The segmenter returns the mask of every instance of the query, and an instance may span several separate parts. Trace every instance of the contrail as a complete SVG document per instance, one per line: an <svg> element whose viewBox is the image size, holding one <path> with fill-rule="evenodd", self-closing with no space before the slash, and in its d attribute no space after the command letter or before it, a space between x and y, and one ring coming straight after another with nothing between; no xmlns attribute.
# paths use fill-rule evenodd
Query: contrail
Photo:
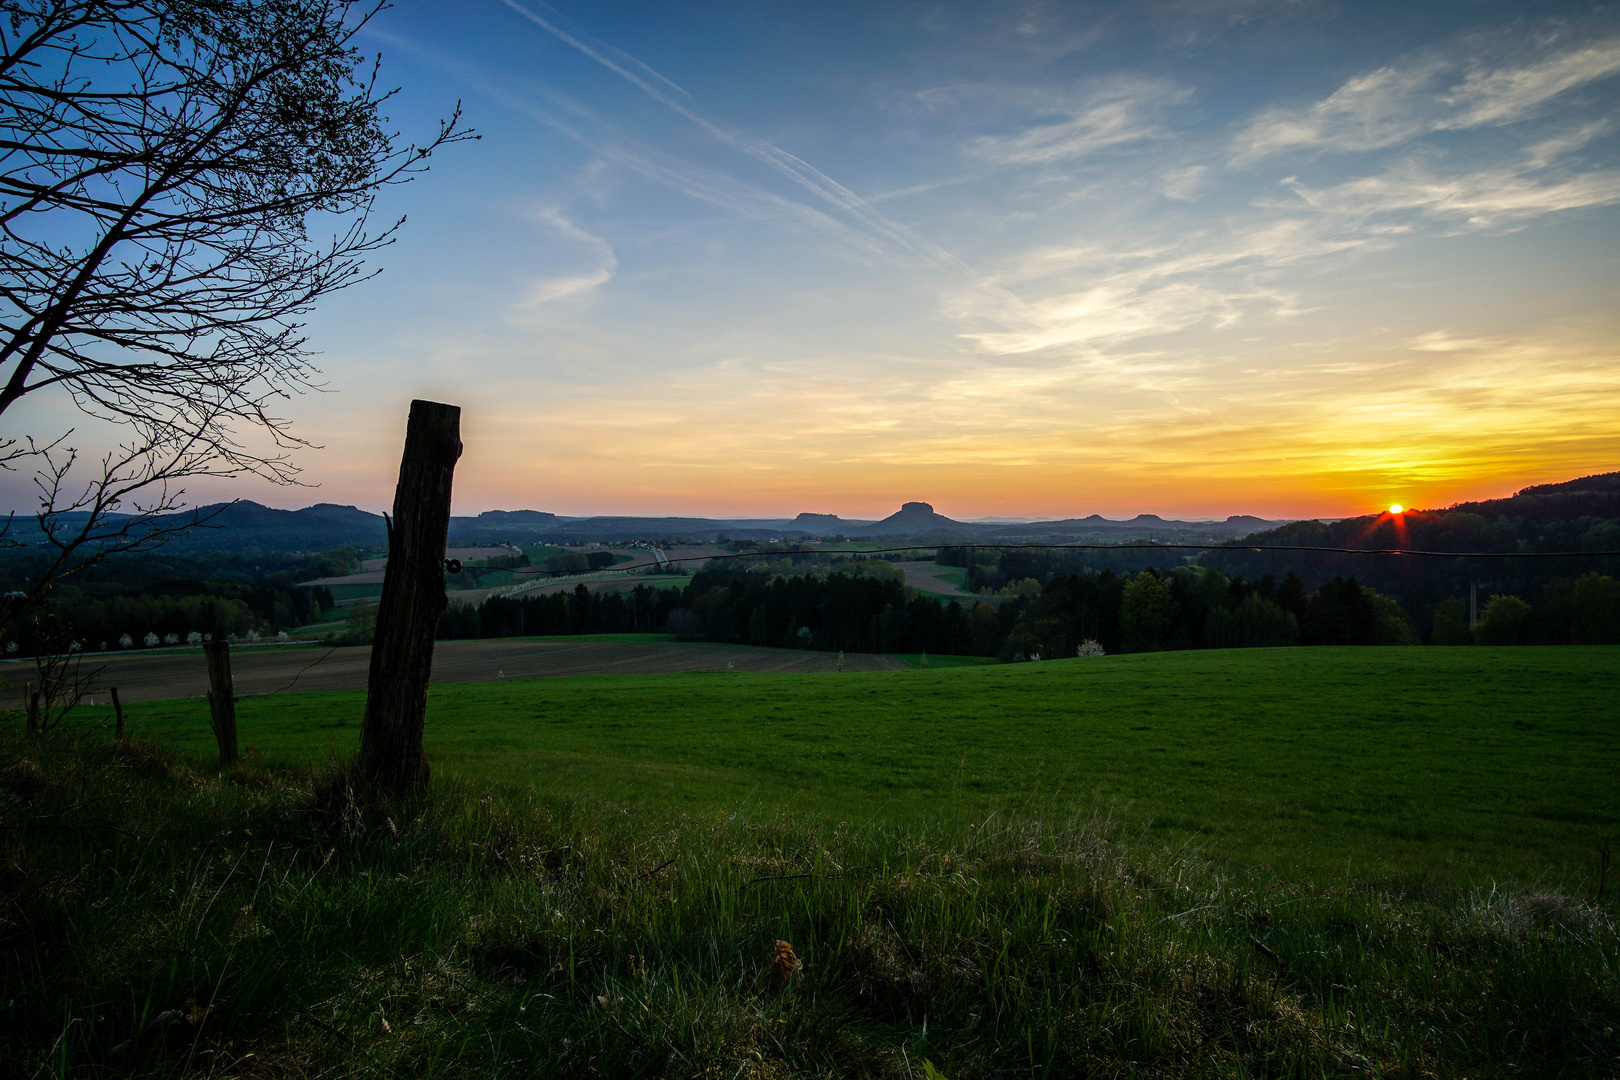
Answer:
<svg viewBox="0 0 1620 1080"><path fill-rule="evenodd" d="M757 218L771 218L797 231L805 229L840 240L854 249L878 258L895 258L895 249L939 273L987 303L973 314L1011 330L1040 332L1048 327L1028 315L1018 295L984 276L951 253L876 210L870 203L801 159L757 137L702 114L688 91L640 60L581 31L563 28L560 13L547 18L517 0L500 0L508 9L622 78L651 98L728 146L760 162L812 195L832 212L824 212L809 202L791 199L754 184L708 170L678 169L622 147L602 144L484 77L415 44L398 43L459 75L505 105L593 148L597 153L649 179L667 184L685 194ZM1156 379L1091 347L1068 342L1063 351L1082 355L1089 363L1130 378L1141 389L1175 399ZM554 100L554 104L583 114L578 103Z"/></svg>
<svg viewBox="0 0 1620 1080"><path fill-rule="evenodd" d="M730 146L750 156L857 219L871 231L923 261L947 273L980 294L996 301L1003 311L1003 318L1030 326L1028 319L1016 314L1021 304L1013 293L989 281L957 257L881 214L862 198L806 162L768 142L698 113L688 92L641 61L617 49L572 32L514 0L500 0L505 6L642 90L647 95ZM622 61L607 54L611 49Z"/></svg>
<svg viewBox="0 0 1620 1080"><path fill-rule="evenodd" d="M883 259L891 256L869 233L813 206L688 163L674 165L616 143L591 136L557 116L558 109L590 124L606 125L578 102L531 88L520 93L494 81L469 66L424 45L372 28L368 35L455 76L499 104L589 148L594 153L653 182L663 184L693 198L757 220L768 221L793 233L834 240L842 250L853 250L868 258ZM552 108L539 107L527 96L539 92Z"/></svg>

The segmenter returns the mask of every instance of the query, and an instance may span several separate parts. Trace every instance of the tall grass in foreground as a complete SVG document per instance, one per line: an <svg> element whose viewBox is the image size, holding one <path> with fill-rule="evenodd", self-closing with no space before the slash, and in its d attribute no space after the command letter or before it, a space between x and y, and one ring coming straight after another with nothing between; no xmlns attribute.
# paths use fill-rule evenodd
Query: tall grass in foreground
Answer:
<svg viewBox="0 0 1620 1080"><path fill-rule="evenodd" d="M1107 817L990 819L929 829L720 815L654 819L623 807L540 792L507 794L444 782L417 806L364 807L352 799L339 768L321 776L252 764L219 776L137 743L0 737L0 1066L11 1076L757 1076L1058 1076L1592 1076L1620 1072L1620 955L1612 909L1539 885L1279 880L1231 874L1188 853L1125 834Z"/></svg>

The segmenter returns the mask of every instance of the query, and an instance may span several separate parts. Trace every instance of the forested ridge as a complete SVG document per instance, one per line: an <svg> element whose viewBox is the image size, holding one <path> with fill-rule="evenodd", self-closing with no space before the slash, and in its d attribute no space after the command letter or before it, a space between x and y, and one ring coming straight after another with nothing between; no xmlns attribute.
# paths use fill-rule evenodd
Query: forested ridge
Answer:
<svg viewBox="0 0 1620 1080"><path fill-rule="evenodd" d="M358 570L360 559L355 549L339 548L313 555L283 553L266 555L227 553L187 556L164 552L130 554L92 564L58 583L43 611L14 623L4 647L8 653L27 655L58 648L71 639L90 651L142 645L183 643L194 635L199 639L271 635L307 624L334 607L330 590L301 583ZM0 593L21 589L37 571L34 564L46 556L26 554L0 562Z"/></svg>

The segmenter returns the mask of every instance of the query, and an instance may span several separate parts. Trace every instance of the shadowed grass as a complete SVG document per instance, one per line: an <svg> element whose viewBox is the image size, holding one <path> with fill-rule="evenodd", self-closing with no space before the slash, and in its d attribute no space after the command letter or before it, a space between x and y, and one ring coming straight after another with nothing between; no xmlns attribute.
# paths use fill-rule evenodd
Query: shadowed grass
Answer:
<svg viewBox="0 0 1620 1080"><path fill-rule="evenodd" d="M924 1058L953 1080L997 1076L1591 1076L1613 1071L1620 1046L1619 951L1612 912L1552 888L1371 885L1329 878L1293 881L1211 865L1196 850L1128 829L1106 814L1027 806L958 824L847 822L774 815L663 812L542 789L497 793L462 781L440 782L417 806L361 806L334 765L321 774L255 764L218 776L146 744L115 747L96 737L34 739L0 736L0 897L0 1061L16 1076L921 1076ZM785 979L775 957L786 940L803 966Z"/></svg>

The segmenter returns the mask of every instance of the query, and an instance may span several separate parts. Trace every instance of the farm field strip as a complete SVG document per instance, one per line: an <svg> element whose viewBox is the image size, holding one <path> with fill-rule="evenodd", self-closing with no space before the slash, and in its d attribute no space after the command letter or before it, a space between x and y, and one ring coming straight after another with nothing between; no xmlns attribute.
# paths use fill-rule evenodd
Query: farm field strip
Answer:
<svg viewBox="0 0 1620 1080"><path fill-rule="evenodd" d="M581 675L667 673L703 671L803 672L833 671L838 659L828 653L654 640L625 640L540 638L441 641L436 644L432 681L436 684ZM323 649L241 650L232 652L234 685L238 695L266 695L290 691L311 692L364 689L369 674L370 646ZM201 652L183 652L97 656L94 665L103 668L98 683L117 687L124 702L205 697L208 687L206 668ZM844 661L848 671L900 670L905 662L888 656L852 655Z"/></svg>
<svg viewBox="0 0 1620 1080"><path fill-rule="evenodd" d="M922 592L937 596L958 599L972 599L974 595L941 572L955 569L938 567L932 561L924 562L894 562L895 567L904 573L906 584Z"/></svg>

